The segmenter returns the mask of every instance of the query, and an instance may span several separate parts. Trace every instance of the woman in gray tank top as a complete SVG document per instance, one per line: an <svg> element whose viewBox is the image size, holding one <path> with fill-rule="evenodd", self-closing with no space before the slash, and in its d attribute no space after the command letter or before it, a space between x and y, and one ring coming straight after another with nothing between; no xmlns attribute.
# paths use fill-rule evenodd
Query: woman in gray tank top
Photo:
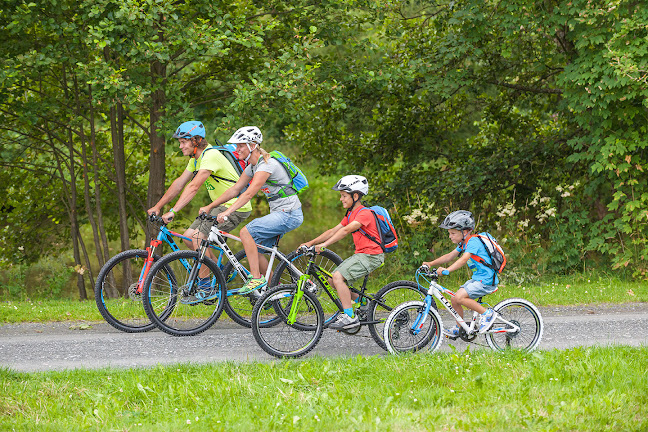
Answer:
<svg viewBox="0 0 648 432"><path fill-rule="evenodd" d="M269 262L257 249L256 244L272 247L276 238L300 226L303 221L301 203L296 193L290 186L291 180L283 165L261 148L262 134L258 127L248 126L237 130L227 142L237 144L237 157L248 164L238 181L208 206L200 208L199 213L209 214L212 209L229 200L238 196L237 200L226 210L217 216L218 223L224 222L227 217L252 199L260 190L265 194L270 206L270 214L254 220L241 229L240 235L248 260L252 277L238 293L243 294L253 292L267 285L265 275Z"/></svg>

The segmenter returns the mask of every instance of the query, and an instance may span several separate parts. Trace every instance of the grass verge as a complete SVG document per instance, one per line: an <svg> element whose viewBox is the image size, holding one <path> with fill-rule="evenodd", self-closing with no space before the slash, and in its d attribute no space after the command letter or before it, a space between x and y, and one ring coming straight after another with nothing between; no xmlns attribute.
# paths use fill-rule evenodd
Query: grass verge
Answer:
<svg viewBox="0 0 648 432"><path fill-rule="evenodd" d="M592 304L601 303L617 303L648 302L648 284L638 281L626 280L598 273L563 276L555 276L520 284L515 282L513 278L504 278L498 291L485 299L493 305L504 299L512 297L522 297L539 306ZM56 300L46 299L9 300L5 298L0 303L0 323L63 321L102 321L103 319L97 310L94 299L83 302L71 299L60 299ZM395 273L385 270L370 278L369 292L377 292L383 285L398 279L411 279L411 275ZM451 290L456 290L465 280L469 273L443 277L440 282ZM224 313L220 319L229 319Z"/></svg>
<svg viewBox="0 0 648 432"><path fill-rule="evenodd" d="M648 424L648 348L607 347L558 350L529 354L517 352L495 353L489 351L419 355L362 357L239 364L225 363L200 366L180 365L147 369L21 373L0 369L0 425L2 430L205 430L279 431L315 430L402 431L453 430L463 431L560 430L647 430Z"/></svg>

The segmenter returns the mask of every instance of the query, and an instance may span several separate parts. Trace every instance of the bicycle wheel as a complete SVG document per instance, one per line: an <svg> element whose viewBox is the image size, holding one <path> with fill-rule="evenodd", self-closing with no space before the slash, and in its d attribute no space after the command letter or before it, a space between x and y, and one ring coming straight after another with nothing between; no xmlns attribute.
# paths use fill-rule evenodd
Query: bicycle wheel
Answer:
<svg viewBox="0 0 648 432"><path fill-rule="evenodd" d="M303 292L303 295L296 305L296 321L297 325L288 323L288 315L293 305L293 300L298 287L294 284L276 286L270 289L256 302L252 314L252 332L259 346L270 355L281 358L296 358L304 355L314 348L321 338L324 327L324 313L315 295L309 292ZM282 318L274 325L264 325L263 323L278 315Z"/></svg>
<svg viewBox="0 0 648 432"><path fill-rule="evenodd" d="M266 290L265 288L256 292L244 295L240 295L236 292L245 284L246 280L234 267L229 261L223 268L223 273L227 283L227 296L224 305L225 312L233 321L242 326L249 328L251 327L251 318L253 307L256 302ZM249 265L247 260L245 251L243 250L235 254L236 259L243 265L248 276L249 274ZM274 322L269 317L269 323ZM274 317L275 322L278 317Z"/></svg>
<svg viewBox="0 0 648 432"><path fill-rule="evenodd" d="M441 345L443 340L442 333L443 326L441 317L435 308L430 308L427 318L423 321L422 317L425 307L424 302L420 301L410 301L395 307L386 320L384 326L384 339L388 351L393 354L403 352L413 352L418 351L428 346L428 352L435 352ZM418 328L418 332L413 331L415 326Z"/></svg>
<svg viewBox="0 0 648 432"><path fill-rule="evenodd" d="M501 301L493 308L503 319L512 323L521 329L516 332L508 332L505 330L513 327L497 317L491 328L485 335L486 340L489 346L494 350L517 349L528 351L532 351L537 347L541 340L544 326L542 318L538 309L529 301L519 298L512 298Z"/></svg>
<svg viewBox="0 0 648 432"><path fill-rule="evenodd" d="M420 288L417 283L410 281L402 280L389 283L379 290L375 296L376 301L370 301L366 313L366 320L377 323L368 325L370 334L376 343L383 349L387 350L383 337L384 322L394 308L403 303L416 300L421 301L425 298L427 291ZM432 307L436 310L436 303L433 302ZM362 307L359 312L362 313Z"/></svg>
<svg viewBox="0 0 648 432"><path fill-rule="evenodd" d="M209 270L209 275L204 277L204 285L195 278L193 285L189 283L191 269L196 265L199 256L198 252L182 250L170 253L156 262L149 272L144 283L143 305L147 315L153 324L164 332L176 336L189 336L198 334L206 330L214 324L222 312L226 293L226 284L222 273L214 261L205 257L203 263Z"/></svg>
<svg viewBox="0 0 648 432"><path fill-rule="evenodd" d="M100 313L107 323L121 331L132 333L146 332L156 327L147 316L143 308L141 292L137 293L138 283L142 275L143 268L148 255L147 251L135 249L122 252L116 255L106 262L99 272L94 290L95 302ZM158 260L160 256L153 256L154 261Z"/></svg>
<svg viewBox="0 0 648 432"><path fill-rule="evenodd" d="M323 309L325 316L325 326L334 320L340 312L334 300L339 300L337 293L334 288L331 292L327 292L325 288L315 275L311 275L312 286L308 290L316 295ZM270 286L276 286L282 284L296 284L298 280L298 276L293 272L290 271L289 267L285 262L281 261L273 274ZM343 260L337 254L327 249L315 256L315 264L326 272L332 273ZM309 257L305 254L298 251L293 251L287 257L288 261L302 272L306 272L308 267Z"/></svg>

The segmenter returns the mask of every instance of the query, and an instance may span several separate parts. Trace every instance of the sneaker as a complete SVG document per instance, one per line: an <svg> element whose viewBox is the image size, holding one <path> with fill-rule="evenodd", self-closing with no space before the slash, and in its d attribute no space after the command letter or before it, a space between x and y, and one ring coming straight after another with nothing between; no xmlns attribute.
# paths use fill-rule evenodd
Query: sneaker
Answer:
<svg viewBox="0 0 648 432"><path fill-rule="evenodd" d="M479 333L482 334L488 331L494 322L498 314L491 309L487 309L483 314L481 314L480 320L480 324Z"/></svg>
<svg viewBox="0 0 648 432"><path fill-rule="evenodd" d="M218 290L215 290L211 285L211 280L210 276L205 278L199 278L196 282L197 288L195 294L187 296L181 299L181 304L188 304L193 305L205 301L210 300L218 296Z"/></svg>
<svg viewBox="0 0 648 432"><path fill-rule="evenodd" d="M334 322L330 324L328 328L336 330L346 330L354 328L360 325L359 319L358 319L357 315L352 318L345 313L340 313Z"/></svg>
<svg viewBox="0 0 648 432"><path fill-rule="evenodd" d="M238 294L244 295L255 291L266 286L267 282L264 275L259 278L250 278L244 286L239 290Z"/></svg>
<svg viewBox="0 0 648 432"><path fill-rule="evenodd" d="M444 335L450 338L456 339L459 335L459 330L460 330L458 325L456 325L453 327L448 329L444 329L443 332Z"/></svg>

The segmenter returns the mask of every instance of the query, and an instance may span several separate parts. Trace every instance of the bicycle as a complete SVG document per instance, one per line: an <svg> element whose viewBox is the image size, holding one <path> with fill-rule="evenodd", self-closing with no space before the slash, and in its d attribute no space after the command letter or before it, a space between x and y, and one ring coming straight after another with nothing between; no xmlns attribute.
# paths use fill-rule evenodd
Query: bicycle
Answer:
<svg viewBox="0 0 648 432"><path fill-rule="evenodd" d="M191 336L205 331L217 321L223 310L237 323L246 327L251 327L250 318L254 304L262 293L256 292L240 295L240 289L252 275L242 262L246 259L244 250L234 254L226 243L227 238L241 243L240 237L218 230L215 223L207 239L203 239L197 251L177 251L166 255L154 264L144 282L143 304L147 316L156 327L169 334L176 336ZM257 244L257 248L270 254L268 269L265 276L269 279L275 259L290 268L295 274L301 274L299 268L277 249L281 236L278 236L272 248ZM223 252L228 261L222 269L205 254L208 247L215 247ZM332 252L325 258L336 266L343 260ZM200 215L201 220L216 220L215 216ZM268 323L276 322L276 317L270 317ZM228 289L227 284L235 284L236 288ZM206 266L208 274L204 274Z"/></svg>
<svg viewBox="0 0 648 432"><path fill-rule="evenodd" d="M443 322L433 302L434 297L446 308L459 324L459 338L467 342L473 342L478 335L478 318L480 314L474 311L472 319L469 324L461 318L444 294L454 297L455 293L439 285L437 271L425 265L416 270L416 279L418 286L420 276L429 284L426 297L421 301L412 301L402 304L394 309L386 320L383 335L389 352L393 353L418 351L427 346L430 352L436 351L442 343ZM521 298L510 298L500 302L492 308L498 314L489 330L484 333L487 344L491 349L500 351L511 348L516 348L528 351L534 350L541 341L544 326L540 311L530 302ZM476 302L487 305L480 296ZM454 340L458 337L445 336ZM449 274L445 270L442 274Z"/></svg>
<svg viewBox="0 0 648 432"><path fill-rule="evenodd" d="M336 291L330 284L331 272L318 265L314 248L302 247L294 255L308 258L307 270L301 275L292 274L290 269L286 272L295 283L281 284L267 291L256 303L252 312L252 328L255 339L263 350L274 357L299 357L307 353L317 345L324 329L340 313L344 313ZM382 339L383 310L386 315L395 306L409 299L422 299L425 295L416 285L410 282L386 285L374 295L366 293L368 274L364 279L361 290L349 285L350 292L358 294L361 302L366 301L365 305L357 307L356 311L360 320L360 326L353 329L339 331L355 336L363 326L368 326L372 338L381 348L386 349L386 345ZM335 307L333 314L325 317L331 311L325 311L322 306L323 300ZM275 276L279 278L281 274L278 269Z"/></svg>
<svg viewBox="0 0 648 432"><path fill-rule="evenodd" d="M121 331L132 333L145 332L155 328L154 324L150 321L144 310L141 301L143 287L142 284L154 262L159 260L160 256L156 254L156 250L165 243L174 251L180 250L173 237L191 241L191 239L168 229L161 217L154 214L148 217L149 222L158 226L159 232L156 238L152 238L150 244L146 249L135 249L124 251L116 255L106 262L99 272L94 290L96 304L101 315L110 325ZM222 251L219 252L218 265L222 266Z"/></svg>

